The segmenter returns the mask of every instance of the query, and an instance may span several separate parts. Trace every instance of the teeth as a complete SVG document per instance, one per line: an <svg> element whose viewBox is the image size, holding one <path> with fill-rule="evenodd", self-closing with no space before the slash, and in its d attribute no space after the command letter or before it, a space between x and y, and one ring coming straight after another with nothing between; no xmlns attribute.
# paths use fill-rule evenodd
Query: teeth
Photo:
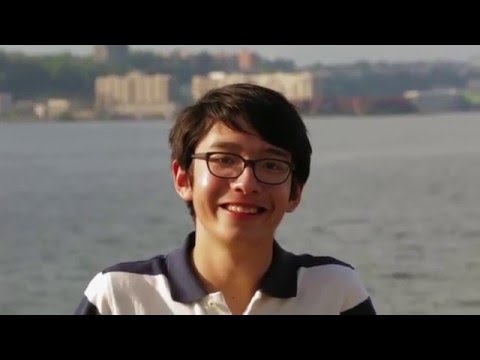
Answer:
<svg viewBox="0 0 480 360"><path fill-rule="evenodd" d="M229 211L237 213L254 214L256 214L260 212L260 209L255 207L248 207L236 205L229 205L225 208Z"/></svg>

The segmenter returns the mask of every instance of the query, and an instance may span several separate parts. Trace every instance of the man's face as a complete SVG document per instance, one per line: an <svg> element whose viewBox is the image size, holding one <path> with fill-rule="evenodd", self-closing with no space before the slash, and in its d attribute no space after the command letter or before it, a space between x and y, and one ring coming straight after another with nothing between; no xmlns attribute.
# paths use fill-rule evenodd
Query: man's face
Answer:
<svg viewBox="0 0 480 360"><path fill-rule="evenodd" d="M193 201L196 217L196 232L227 241L266 241L273 240L274 233L285 213L293 211L300 201L301 190L291 199L290 195L291 187L291 174L284 183L277 185L270 185L259 182L254 175L252 167L246 167L242 174L234 179L223 179L212 175L208 168L206 161L197 159L192 162L193 185L188 178L188 174L183 170L173 165L173 169L176 188L182 198L186 201ZM243 158L255 160L265 158L291 161L291 155L283 149L275 147L264 141L259 136L234 131L218 121L200 142L197 147L195 153L220 152L226 152L242 156ZM252 129L247 129L250 133L255 134Z"/></svg>

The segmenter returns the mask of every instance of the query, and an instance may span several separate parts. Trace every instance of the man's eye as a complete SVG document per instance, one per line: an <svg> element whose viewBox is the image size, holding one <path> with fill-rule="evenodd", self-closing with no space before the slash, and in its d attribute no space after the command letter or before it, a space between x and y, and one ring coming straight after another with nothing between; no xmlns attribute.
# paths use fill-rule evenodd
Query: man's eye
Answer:
<svg viewBox="0 0 480 360"><path fill-rule="evenodd" d="M266 170L272 171L283 172L288 171L288 167L285 163L276 161L265 161L264 163L263 161L262 167Z"/></svg>
<svg viewBox="0 0 480 360"><path fill-rule="evenodd" d="M235 157L226 155L220 155L222 156L217 156L211 157L211 161L212 161L219 164L226 165L231 165L236 163L236 161L238 161Z"/></svg>
<svg viewBox="0 0 480 360"><path fill-rule="evenodd" d="M274 162L266 162L264 163L264 167L265 167L269 169L278 169L279 167L278 163Z"/></svg>

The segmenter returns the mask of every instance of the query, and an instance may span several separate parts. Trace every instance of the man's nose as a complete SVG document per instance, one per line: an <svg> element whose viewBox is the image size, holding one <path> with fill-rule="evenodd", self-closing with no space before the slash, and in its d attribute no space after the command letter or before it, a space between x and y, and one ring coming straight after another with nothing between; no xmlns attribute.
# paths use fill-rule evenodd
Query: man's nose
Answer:
<svg viewBox="0 0 480 360"><path fill-rule="evenodd" d="M232 186L236 191L240 191L246 194L260 191L260 183L255 176L253 166L246 166L241 174L233 181Z"/></svg>

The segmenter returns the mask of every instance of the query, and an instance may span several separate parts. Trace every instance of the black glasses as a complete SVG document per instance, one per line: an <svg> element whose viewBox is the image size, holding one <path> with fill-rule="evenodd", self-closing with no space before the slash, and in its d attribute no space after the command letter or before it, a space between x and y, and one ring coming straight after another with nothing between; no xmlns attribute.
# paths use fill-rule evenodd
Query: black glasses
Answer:
<svg viewBox="0 0 480 360"><path fill-rule="evenodd" d="M248 160L236 154L221 152L210 152L204 153L193 154L192 159L206 160L208 168L211 174L217 177L225 179L234 179L239 177L243 172L247 166L251 166L253 170L254 175L259 182L271 185L278 185L285 182L294 169L294 165L289 162L277 159L268 159Z"/></svg>

